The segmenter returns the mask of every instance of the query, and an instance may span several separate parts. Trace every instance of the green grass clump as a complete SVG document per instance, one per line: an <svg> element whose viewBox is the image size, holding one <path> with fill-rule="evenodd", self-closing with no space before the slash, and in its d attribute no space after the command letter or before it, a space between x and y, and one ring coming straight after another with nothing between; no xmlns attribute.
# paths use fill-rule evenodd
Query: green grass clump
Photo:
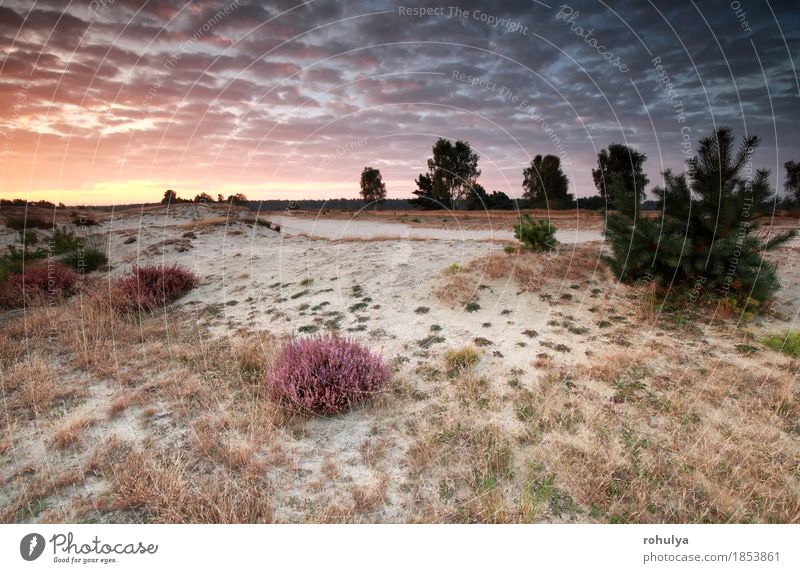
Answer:
<svg viewBox="0 0 800 573"><path fill-rule="evenodd" d="M77 250L80 245L80 239L75 234L75 233L62 226L55 230L50 240L54 254L58 255Z"/></svg>
<svg viewBox="0 0 800 573"><path fill-rule="evenodd" d="M759 342L772 349L789 355L796 358L800 356L800 330L788 330L783 333L765 336L760 338Z"/></svg>
<svg viewBox="0 0 800 573"><path fill-rule="evenodd" d="M479 303L472 301L468 302L465 306L465 310L468 312L475 312L481 308Z"/></svg>
<svg viewBox="0 0 800 573"><path fill-rule="evenodd" d="M85 248L73 251L66 255L63 259L64 264L76 271L81 272L90 272L106 267L108 260L106 254L102 249L94 246L89 246Z"/></svg>

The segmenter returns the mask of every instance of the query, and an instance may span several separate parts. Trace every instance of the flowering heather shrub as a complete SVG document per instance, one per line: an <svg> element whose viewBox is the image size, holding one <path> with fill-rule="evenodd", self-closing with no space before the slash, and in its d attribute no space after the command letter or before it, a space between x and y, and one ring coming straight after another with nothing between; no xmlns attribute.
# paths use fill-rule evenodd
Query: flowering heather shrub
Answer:
<svg viewBox="0 0 800 573"><path fill-rule="evenodd" d="M40 265L30 268L23 273L13 275L4 283L0 287L0 306L10 308L18 308L44 302L48 300L59 300L76 292L78 279L76 274L66 267L58 263Z"/></svg>
<svg viewBox="0 0 800 573"><path fill-rule="evenodd" d="M148 311L163 307L173 302L197 286L199 279L194 273L178 265L147 265L133 267L128 274L116 280L112 285L112 301L115 306L122 309L134 311L142 310Z"/></svg>
<svg viewBox="0 0 800 573"><path fill-rule="evenodd" d="M301 410L327 414L337 413L378 392L388 383L390 373L388 366L381 358L356 342L328 335L324 336L295 339L284 346L267 378L267 382L274 394L282 401Z"/></svg>

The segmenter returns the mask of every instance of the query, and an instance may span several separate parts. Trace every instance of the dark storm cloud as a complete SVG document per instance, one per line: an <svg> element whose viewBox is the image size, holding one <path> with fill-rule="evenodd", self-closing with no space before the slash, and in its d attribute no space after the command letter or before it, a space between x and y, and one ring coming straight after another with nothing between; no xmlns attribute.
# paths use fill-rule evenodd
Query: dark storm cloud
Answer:
<svg viewBox="0 0 800 573"><path fill-rule="evenodd" d="M516 0L500 4L474 0L445 3L372 1L259 2L254 0L99 0L93 3L39 2L32 10L27 3L13 2L0 8L4 55L0 80L1 112L15 127L17 161L22 161L27 141L37 142L43 158L56 158L66 135L75 154L102 146L158 171L175 170L168 155L151 153L156 142L192 152L197 164L246 162L255 183L266 177L296 177L297 169L342 141L371 137L371 142L337 161L337 170L357 172L368 161L381 163L394 195L407 195L415 175L422 170L434 137L464 138L481 151L485 185L517 193L522 169L534 154L555 152L560 144L578 195L594 194L590 172L597 150L614 141L632 144L647 153L650 179L656 185L661 167L682 168L686 130L693 144L721 123L765 138L756 163L772 166L800 157L800 134L795 121L800 92L796 74L800 18L790 2L609 1L541 2ZM275 160L292 148L286 170ZM674 91L665 92L664 75L668 76ZM25 105L12 105L22 90ZM93 162L103 177L104 160ZM193 180L189 164L181 175ZM419 8L436 11L419 17ZM505 188L507 176L515 188Z"/></svg>

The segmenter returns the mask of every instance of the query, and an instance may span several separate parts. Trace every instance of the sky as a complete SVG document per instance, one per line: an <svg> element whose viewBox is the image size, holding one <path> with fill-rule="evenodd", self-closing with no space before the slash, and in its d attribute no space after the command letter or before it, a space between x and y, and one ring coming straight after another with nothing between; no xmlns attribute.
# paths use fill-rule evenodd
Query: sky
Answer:
<svg viewBox="0 0 800 573"><path fill-rule="evenodd" d="M316 1L195 0L98 0L70 2L0 0L0 198L44 199L69 204L123 204L158 201L168 187L180 195L245 193L251 200L357 197L361 170L367 165L380 169L390 197L409 197L437 138L468 140L480 157L481 185L519 198L522 192L522 172L536 154L558 154L575 196L596 195L591 173L598 152L612 142L627 144L646 154L650 188L660 183L663 169L681 170L701 139L720 126L763 138L752 166L770 168L775 189L783 189L783 162L800 159L800 4L796 1L625 0L464 2Z"/></svg>

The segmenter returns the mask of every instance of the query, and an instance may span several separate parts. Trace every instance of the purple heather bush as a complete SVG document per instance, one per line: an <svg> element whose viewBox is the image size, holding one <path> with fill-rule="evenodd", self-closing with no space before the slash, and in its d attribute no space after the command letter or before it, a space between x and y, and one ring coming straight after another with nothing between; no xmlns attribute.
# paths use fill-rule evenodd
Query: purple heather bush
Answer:
<svg viewBox="0 0 800 573"><path fill-rule="evenodd" d="M59 263L37 265L20 274L13 275L4 283L0 287L0 306L10 308L18 308L46 302L48 300L60 300L76 292L78 279L76 273Z"/></svg>
<svg viewBox="0 0 800 573"><path fill-rule="evenodd" d="M116 280L112 285L112 303L118 308L131 311L149 311L163 307L173 302L197 286L199 279L193 272L178 265L147 265L133 267L128 274Z"/></svg>
<svg viewBox="0 0 800 573"><path fill-rule="evenodd" d="M283 403L303 411L325 414L331 414L343 411L358 402L374 395L385 387L389 380L390 370L382 358L357 342L329 335L299 338L285 344L267 378L267 382L274 395Z"/></svg>

